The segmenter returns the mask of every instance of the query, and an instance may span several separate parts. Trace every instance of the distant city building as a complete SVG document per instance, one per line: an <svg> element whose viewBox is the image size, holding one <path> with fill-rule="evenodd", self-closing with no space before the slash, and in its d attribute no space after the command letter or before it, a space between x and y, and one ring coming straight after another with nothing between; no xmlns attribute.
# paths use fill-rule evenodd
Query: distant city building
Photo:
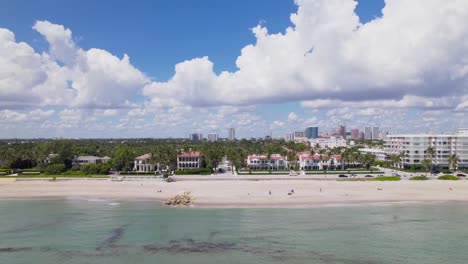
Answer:
<svg viewBox="0 0 468 264"><path fill-rule="evenodd" d="M319 137L322 138L327 138L331 136L331 133L327 131L321 131L323 132L319 132Z"/></svg>
<svg viewBox="0 0 468 264"><path fill-rule="evenodd" d="M216 133L210 133L208 134L207 135L207 140L211 142L218 141L218 134Z"/></svg>
<svg viewBox="0 0 468 264"><path fill-rule="evenodd" d="M228 139L231 140L231 141L236 139L235 132L235 128L229 128L228 131Z"/></svg>
<svg viewBox="0 0 468 264"><path fill-rule="evenodd" d="M359 129L351 129L351 139L360 139L360 133Z"/></svg>
<svg viewBox="0 0 468 264"><path fill-rule="evenodd" d="M378 127L372 127L372 139L380 139L380 128Z"/></svg>
<svg viewBox="0 0 468 264"><path fill-rule="evenodd" d="M338 137L333 136L326 138L322 138L310 139L309 141L312 147L316 147L317 145L321 148L328 148L343 147L347 146L347 143L345 139L341 137Z"/></svg>
<svg viewBox="0 0 468 264"><path fill-rule="evenodd" d="M319 133L318 131L318 127L308 127L306 128L304 133L306 138L311 139L317 138Z"/></svg>
<svg viewBox="0 0 468 264"><path fill-rule="evenodd" d="M190 150L187 152L185 152L179 155L177 155L177 169L180 170L184 170L197 169L202 167L204 159L204 156L198 151L194 151Z"/></svg>
<svg viewBox="0 0 468 264"><path fill-rule="evenodd" d="M286 134L285 139L287 141L301 142L306 141L307 143L307 138L305 136L305 132L299 131L294 131L296 132L291 132Z"/></svg>
<svg viewBox="0 0 468 264"><path fill-rule="evenodd" d="M195 134L190 134L189 137L190 140L193 141L201 141L203 140L203 136L202 134L194 133Z"/></svg>
<svg viewBox="0 0 468 264"><path fill-rule="evenodd" d="M301 131L295 131L294 134L294 138L301 138L305 137L305 133Z"/></svg>
<svg viewBox="0 0 468 264"><path fill-rule="evenodd" d="M370 127L365 127L365 130L364 139L372 139L372 128Z"/></svg>
<svg viewBox="0 0 468 264"><path fill-rule="evenodd" d="M364 139L365 137L365 135L363 131L360 131L359 134L359 139Z"/></svg>
<svg viewBox="0 0 468 264"><path fill-rule="evenodd" d="M344 139L346 139L346 127L342 125L340 125L340 126L337 130L337 134L343 138Z"/></svg>
<svg viewBox="0 0 468 264"><path fill-rule="evenodd" d="M450 167L449 162L449 156L455 154L458 158L458 168L468 168L468 129L459 129L458 133L442 134L395 134L387 135L385 141L385 150L387 154L400 155L402 152L405 156L402 162L403 165L416 164L420 164L425 159L432 159L433 164L437 166ZM435 152L432 158L427 151L429 147L433 148Z"/></svg>

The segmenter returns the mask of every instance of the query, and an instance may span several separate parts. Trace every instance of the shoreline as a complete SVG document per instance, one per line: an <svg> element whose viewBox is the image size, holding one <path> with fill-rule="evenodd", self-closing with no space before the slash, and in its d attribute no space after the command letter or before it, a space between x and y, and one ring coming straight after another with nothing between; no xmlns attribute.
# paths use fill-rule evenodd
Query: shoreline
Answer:
<svg viewBox="0 0 468 264"><path fill-rule="evenodd" d="M468 202L468 181L413 181L383 182L367 181L363 182L341 181L310 181L306 180L264 181L206 181L202 182L186 181L168 183L160 181L138 181L131 182L91 181L84 180L64 181L0 181L0 200L62 200L67 199L86 200L99 199L113 201L154 201L163 205L164 201L185 191L191 191L194 201L191 208L303 208L334 207L364 205L427 203ZM287 195L291 190L295 190L293 194Z"/></svg>

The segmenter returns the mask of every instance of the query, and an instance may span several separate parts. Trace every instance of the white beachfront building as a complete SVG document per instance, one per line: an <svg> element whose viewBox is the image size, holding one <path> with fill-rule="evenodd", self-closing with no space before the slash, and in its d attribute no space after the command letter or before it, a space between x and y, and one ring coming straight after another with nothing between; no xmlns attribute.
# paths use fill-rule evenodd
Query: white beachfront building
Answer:
<svg viewBox="0 0 468 264"><path fill-rule="evenodd" d="M419 164L426 158L430 158L427 150L430 146L436 151L432 161L435 166L449 167L449 156L453 154L457 155L459 159L458 166L460 168L468 168L468 129L459 129L457 133L437 134L390 134L386 136L385 145L385 150L387 154L398 154L402 153L406 155L403 159L403 165L415 164Z"/></svg>
<svg viewBox="0 0 468 264"><path fill-rule="evenodd" d="M154 163L150 161L151 157L151 154L147 153L147 154L142 155L135 158L134 160L134 164L133 171L140 172L153 172L159 170L159 165L158 163Z"/></svg>
<svg viewBox="0 0 468 264"><path fill-rule="evenodd" d="M300 170L324 170L322 169L331 170L339 170L344 169L344 163L341 155L333 155L329 156L325 155L317 154L312 155L310 151L303 151L305 152L300 152L296 154L299 160L299 166Z"/></svg>
<svg viewBox="0 0 468 264"><path fill-rule="evenodd" d="M177 169L180 170L186 170L202 168L204 157L199 151L194 151L190 150L187 152L185 152L179 155L177 155Z"/></svg>
<svg viewBox="0 0 468 264"><path fill-rule="evenodd" d="M269 159L267 155L262 155L252 154L247 156L247 165L249 169L254 170L284 170L288 169L288 162L287 157L282 156L279 154L271 154Z"/></svg>

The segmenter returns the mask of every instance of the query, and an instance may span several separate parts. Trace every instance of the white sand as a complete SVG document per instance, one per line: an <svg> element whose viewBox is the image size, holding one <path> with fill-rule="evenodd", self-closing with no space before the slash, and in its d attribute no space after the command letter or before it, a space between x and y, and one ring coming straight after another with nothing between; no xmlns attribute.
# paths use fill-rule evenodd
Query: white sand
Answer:
<svg viewBox="0 0 468 264"><path fill-rule="evenodd" d="M52 182L46 181L14 181L0 179L0 199L58 198L78 197L89 198L126 199L145 199L164 200L184 191L191 191L195 199L194 206L245 207L310 207L339 204L394 202L426 202L449 201L468 201L468 180L452 181L442 181L438 180L424 181L374 182L309 181L305 180L271 181L185 181L170 183L156 181L126 182L115 182L104 180L77 180ZM287 194L291 189L295 189L293 195ZM162 189L161 193L156 191ZM271 189L272 194L268 195Z"/></svg>

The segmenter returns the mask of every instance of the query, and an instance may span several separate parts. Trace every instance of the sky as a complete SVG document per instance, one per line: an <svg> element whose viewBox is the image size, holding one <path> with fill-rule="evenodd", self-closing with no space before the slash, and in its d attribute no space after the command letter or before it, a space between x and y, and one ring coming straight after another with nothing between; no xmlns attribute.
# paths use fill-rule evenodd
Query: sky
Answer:
<svg viewBox="0 0 468 264"><path fill-rule="evenodd" d="M238 137L282 136L291 131L303 131L306 126L318 126L322 132L344 124L348 129L375 126L392 133L449 132L468 125L468 2L435 0L295 0L188 1L184 0L127 1L57 0L0 0L0 138L55 138L187 137L189 133L219 133L220 137L227 137L227 128L234 127Z"/></svg>

